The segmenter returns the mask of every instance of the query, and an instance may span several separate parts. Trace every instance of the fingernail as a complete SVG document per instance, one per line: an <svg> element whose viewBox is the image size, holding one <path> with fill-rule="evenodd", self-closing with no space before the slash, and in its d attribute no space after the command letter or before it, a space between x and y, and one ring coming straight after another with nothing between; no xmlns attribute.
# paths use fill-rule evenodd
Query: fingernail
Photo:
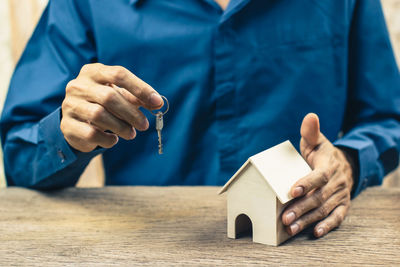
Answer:
<svg viewBox="0 0 400 267"><path fill-rule="evenodd" d="M298 197L302 195L304 191L303 187L299 186L300 187L296 187L293 192L293 197Z"/></svg>
<svg viewBox="0 0 400 267"><path fill-rule="evenodd" d="M295 219L295 213L293 212L289 212L286 216L286 220L287 224L288 224L292 223Z"/></svg>
<svg viewBox="0 0 400 267"><path fill-rule="evenodd" d="M136 135L136 131L133 127L131 128L130 139L134 139Z"/></svg>
<svg viewBox="0 0 400 267"><path fill-rule="evenodd" d="M324 233L324 229L321 227L317 229L317 233L318 237L321 237Z"/></svg>
<svg viewBox="0 0 400 267"><path fill-rule="evenodd" d="M160 95L156 93L152 93L150 99L151 104L154 106L159 106L161 105L163 101Z"/></svg>
<svg viewBox="0 0 400 267"><path fill-rule="evenodd" d="M296 234L297 233L299 229L299 225L295 223L296 224L292 224L290 227L292 235Z"/></svg>

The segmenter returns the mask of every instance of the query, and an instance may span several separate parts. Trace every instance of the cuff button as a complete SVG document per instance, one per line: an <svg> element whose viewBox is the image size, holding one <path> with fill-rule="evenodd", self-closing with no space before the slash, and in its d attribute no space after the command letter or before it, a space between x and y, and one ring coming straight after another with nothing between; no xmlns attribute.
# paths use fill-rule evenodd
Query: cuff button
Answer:
<svg viewBox="0 0 400 267"><path fill-rule="evenodd" d="M57 150L57 153L60 159L61 159L61 163L64 163L66 159L66 157L62 150L58 149L60 150Z"/></svg>

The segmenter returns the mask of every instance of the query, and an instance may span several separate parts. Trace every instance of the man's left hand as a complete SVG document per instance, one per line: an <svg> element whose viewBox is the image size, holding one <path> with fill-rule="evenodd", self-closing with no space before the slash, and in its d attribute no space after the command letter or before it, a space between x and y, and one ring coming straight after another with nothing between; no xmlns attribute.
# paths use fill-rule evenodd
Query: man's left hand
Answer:
<svg viewBox="0 0 400 267"><path fill-rule="evenodd" d="M295 235L311 224L318 222L314 228L314 236L321 237L340 225L348 211L351 200L351 192L353 185L353 164L352 160L346 152L334 146L320 131L318 115L311 113L304 118L301 127L301 136L300 147L301 153L306 161L312 168L312 172L295 183L291 189L291 194L295 199L285 210L282 215L282 221L286 227L287 232L291 235Z"/></svg>

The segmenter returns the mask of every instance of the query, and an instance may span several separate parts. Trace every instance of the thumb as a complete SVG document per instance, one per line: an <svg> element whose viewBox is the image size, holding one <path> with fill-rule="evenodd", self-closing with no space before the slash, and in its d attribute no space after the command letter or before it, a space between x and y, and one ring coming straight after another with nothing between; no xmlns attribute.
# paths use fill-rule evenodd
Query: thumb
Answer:
<svg viewBox="0 0 400 267"><path fill-rule="evenodd" d="M304 118L301 127L300 131L302 139L303 143L304 141L304 146L313 148L318 145L321 141L320 139L321 137L319 120L318 116L314 113L308 113Z"/></svg>

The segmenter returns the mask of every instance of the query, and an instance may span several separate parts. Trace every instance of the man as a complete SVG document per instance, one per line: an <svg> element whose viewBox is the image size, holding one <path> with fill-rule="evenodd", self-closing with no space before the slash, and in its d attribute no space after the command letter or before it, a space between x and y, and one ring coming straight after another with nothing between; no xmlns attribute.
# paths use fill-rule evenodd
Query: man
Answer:
<svg viewBox="0 0 400 267"><path fill-rule="evenodd" d="M52 0L46 10L14 73L1 122L1 132L7 180L9 184L40 189L48 189L73 186L90 159L103 152L107 185L222 185L248 157L287 139L300 146L301 153L313 170L311 174L298 181L290 192L297 199L283 212L282 219L289 233L293 235L315 222L314 235L320 238L341 223L350 205L350 200L368 186L380 184L384 176L398 164L400 143L400 77L392 52L379 1L323 1L311 0L305 1L215 0L117 0L78 0L60 1ZM160 94L169 99L170 111L165 116L163 133L164 155L158 155L154 117L148 111L161 108L164 104Z"/></svg>

